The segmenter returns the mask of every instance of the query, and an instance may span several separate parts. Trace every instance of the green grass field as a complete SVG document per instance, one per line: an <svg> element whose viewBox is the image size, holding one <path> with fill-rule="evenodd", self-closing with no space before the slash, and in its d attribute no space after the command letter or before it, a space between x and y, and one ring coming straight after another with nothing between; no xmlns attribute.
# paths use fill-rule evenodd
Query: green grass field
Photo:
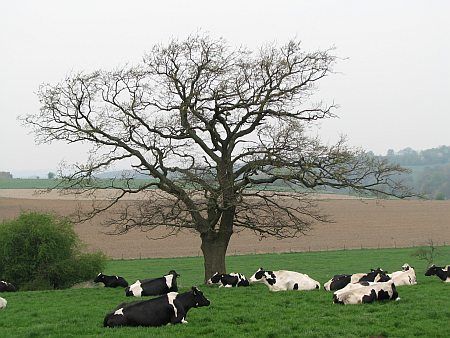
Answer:
<svg viewBox="0 0 450 338"><path fill-rule="evenodd" d="M55 188L60 182L60 180L56 179L13 179L0 179L0 189L48 189ZM154 180L135 179L128 181L121 179L97 179L95 182L95 186L101 188L108 188L112 187L119 188L125 187L128 183L132 188L136 188L147 184Z"/></svg>
<svg viewBox="0 0 450 338"><path fill-rule="evenodd" d="M199 336L222 337L256 336L263 337L366 337L370 336L409 337L413 336L448 337L448 324L450 320L450 284L443 283L436 277L424 277L426 263L411 256L417 248L389 249L233 256L227 258L229 271L243 272L248 277L261 266L271 270L285 269L303 272L323 283L337 273L367 272L370 268L380 266L390 272L399 269L405 261L415 267L419 285L398 287L400 301L361 305L338 305L332 303L332 294L323 290L311 291L293 291L272 293L263 285L259 284L246 288L228 289L202 286L203 267L201 258L152 259L123 261L110 261L105 273L123 275L130 283L139 278L147 278L164 274L173 268L181 274L178 284L182 292L194 285L200 286L211 303L210 307L190 310L187 317L189 324L168 326L159 328L102 328L104 315L121 302L135 300L124 296L124 290L103 288L62 290L57 291L4 293L0 295L8 300L8 307L0 312L0 337L38 337L42 336L65 337L76 336L129 337L195 337ZM437 264L450 264L450 246L438 248Z"/></svg>

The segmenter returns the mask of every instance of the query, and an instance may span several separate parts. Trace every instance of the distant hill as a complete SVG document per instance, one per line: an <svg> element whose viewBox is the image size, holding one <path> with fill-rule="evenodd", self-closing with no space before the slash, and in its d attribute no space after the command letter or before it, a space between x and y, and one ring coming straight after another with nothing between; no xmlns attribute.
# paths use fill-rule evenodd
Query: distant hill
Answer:
<svg viewBox="0 0 450 338"><path fill-rule="evenodd" d="M398 164L411 170L411 174L405 175L404 178L405 182L415 189L418 193L424 193L427 198L434 199L450 199L450 146L441 146L439 147L418 151L408 147L396 152L392 149L388 150L387 154L379 157L386 158L389 162Z"/></svg>
<svg viewBox="0 0 450 338"><path fill-rule="evenodd" d="M418 151L408 147L408 148L403 149L396 152L392 149L388 150L387 154L381 157L387 158L390 162L399 164L403 166L430 166L448 164L450 163L450 146L439 146L441 147L432 148Z"/></svg>

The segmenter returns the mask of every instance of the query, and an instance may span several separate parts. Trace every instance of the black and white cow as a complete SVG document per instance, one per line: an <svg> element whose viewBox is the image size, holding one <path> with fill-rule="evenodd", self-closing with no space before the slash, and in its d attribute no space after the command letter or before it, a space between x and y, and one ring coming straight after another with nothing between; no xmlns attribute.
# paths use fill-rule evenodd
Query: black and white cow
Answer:
<svg viewBox="0 0 450 338"><path fill-rule="evenodd" d="M365 273L345 274L335 275L334 277L324 284L324 289L328 291L335 291L341 289L350 283L356 283L364 281L371 282L385 282L391 279L380 267L376 269L371 269L370 273Z"/></svg>
<svg viewBox="0 0 450 338"><path fill-rule="evenodd" d="M106 287L110 287L114 288L119 287L126 287L129 285L127 281L122 277L118 276L110 276L99 273L93 282L98 283L104 283L105 288Z"/></svg>
<svg viewBox="0 0 450 338"><path fill-rule="evenodd" d="M429 267L425 274L425 276L430 276L434 275L438 276L441 280L447 283L450 283L450 265L446 265L448 266L444 267L445 268L433 265Z"/></svg>
<svg viewBox="0 0 450 338"><path fill-rule="evenodd" d="M106 315L103 323L105 327L128 326L160 326L169 324L187 323L186 318L187 312L194 307L210 306L210 302L198 288L192 287L191 291L180 294L176 292L171 292L165 295L149 300L133 302L128 304L124 303L120 304L114 311Z"/></svg>
<svg viewBox="0 0 450 338"><path fill-rule="evenodd" d="M388 275L394 282L396 286L409 285L413 285L417 284L417 281L415 272L414 268L409 265L410 264L405 263L402 267L402 271L396 271Z"/></svg>
<svg viewBox="0 0 450 338"><path fill-rule="evenodd" d="M350 283L341 289L334 291L334 295L338 296L339 295L346 292L353 290L359 289L359 288L367 286L376 284L376 282L372 282L362 281L363 282Z"/></svg>
<svg viewBox="0 0 450 338"><path fill-rule="evenodd" d="M137 280L136 282L125 289L126 296L133 296L137 297L146 296L151 296L162 295L170 292L174 292L178 291L177 282L176 280L180 275L173 270L170 270L168 274L162 277L153 279Z"/></svg>
<svg viewBox="0 0 450 338"><path fill-rule="evenodd" d="M380 301L385 300L400 300L394 282L392 280L385 282L380 282L372 284L373 285L363 286L349 291L343 292L335 292L333 295L333 302L340 304L352 304L371 303L378 300Z"/></svg>
<svg viewBox="0 0 450 338"><path fill-rule="evenodd" d="M276 271L267 271L261 268L256 271L254 275L249 279L250 283L256 283L260 282L265 284L269 289L271 291L301 290L309 290L320 289L320 283L311 278L307 274L303 274L298 272L282 270Z"/></svg>
<svg viewBox="0 0 450 338"><path fill-rule="evenodd" d="M1 297L0 298L0 310L6 308L7 303L6 299L5 299Z"/></svg>
<svg viewBox="0 0 450 338"><path fill-rule="evenodd" d="M13 292L17 291L16 287L12 284L4 281L0 281L0 292Z"/></svg>
<svg viewBox="0 0 450 338"><path fill-rule="evenodd" d="M219 274L217 271L206 283L207 284L218 284L220 288L221 287L234 287L249 286L249 282L246 277L242 274L238 273L223 274Z"/></svg>

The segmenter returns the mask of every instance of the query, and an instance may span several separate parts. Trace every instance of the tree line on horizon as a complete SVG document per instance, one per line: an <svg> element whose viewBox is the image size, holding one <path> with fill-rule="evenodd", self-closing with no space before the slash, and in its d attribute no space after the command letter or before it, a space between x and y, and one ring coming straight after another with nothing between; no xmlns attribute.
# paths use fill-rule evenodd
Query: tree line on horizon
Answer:
<svg viewBox="0 0 450 338"><path fill-rule="evenodd" d="M450 146L443 145L438 147L421 150L415 150L409 147L396 151L389 149L385 155L376 155L370 152L374 157L385 159L391 163L400 165L409 169L411 172L403 175L403 179L406 184L411 187L417 192L423 194L426 198L442 200L450 199ZM108 179L120 177L123 171L112 171L103 173L98 176L99 179ZM53 179L57 177L53 172L49 172L47 179ZM136 179L145 179L145 175L140 174L136 174ZM274 182L273 186L282 186L283 182ZM331 192L334 189L325 189Z"/></svg>
<svg viewBox="0 0 450 338"><path fill-rule="evenodd" d="M392 149L388 150L385 156L379 156L393 163L406 167L412 171L408 174L403 174L405 183L419 193L422 193L426 198L442 200L450 198L450 146L443 145L438 147L422 150L415 150L409 147L396 152Z"/></svg>

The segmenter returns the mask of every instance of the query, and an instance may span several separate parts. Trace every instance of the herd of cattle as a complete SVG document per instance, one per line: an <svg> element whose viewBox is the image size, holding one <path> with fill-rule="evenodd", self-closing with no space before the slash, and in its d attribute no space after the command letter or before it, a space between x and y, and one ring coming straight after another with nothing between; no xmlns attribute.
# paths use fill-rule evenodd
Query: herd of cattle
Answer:
<svg viewBox="0 0 450 338"><path fill-rule="evenodd" d="M102 283L107 287L125 287L125 296L141 297L146 296L159 296L148 300L122 303L105 316L103 324L105 327L128 326L160 326L168 324L187 323L186 318L187 312L192 308L209 306L210 302L197 287L193 286L190 291L183 293L178 293L177 278L181 276L176 271L172 270L166 275L158 278L138 280L131 285L121 276L108 276L100 273L93 282ZM333 292L333 302L341 304L357 304L385 300L399 300L396 286L417 284L415 270L407 264L403 264L401 271L397 271L389 274L379 268L373 269L367 273L345 274L336 275L324 284L324 290ZM286 270L270 271L260 268L248 280L244 275L237 273L223 274L215 273L206 283L210 285L216 284L220 287L246 287L253 283L263 283L272 291L301 290L311 290L320 289L320 283L305 274ZM450 264L443 268L433 265L426 271L425 276L435 275L445 282L450 283ZM0 292L13 292L18 290L10 283L0 280ZM7 304L6 300L0 297L0 309L5 308Z"/></svg>

